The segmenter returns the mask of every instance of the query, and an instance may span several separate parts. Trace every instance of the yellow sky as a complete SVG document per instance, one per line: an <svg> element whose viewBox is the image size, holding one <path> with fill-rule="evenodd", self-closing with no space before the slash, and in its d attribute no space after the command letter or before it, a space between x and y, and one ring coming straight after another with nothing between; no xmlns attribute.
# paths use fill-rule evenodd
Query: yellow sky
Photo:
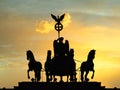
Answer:
<svg viewBox="0 0 120 90"><path fill-rule="evenodd" d="M86 0L82 0L74 2L71 0L67 1L61 0L52 2L39 0L41 1L39 2L36 0L33 1L31 0L29 2L22 0L23 1L14 0L8 1L0 0L0 13L1 11L0 20L0 81L0 87L11 87L16 86L18 82L25 81L29 81L27 78L27 66L28 62L25 53L28 49L32 50L35 56L36 60L42 62L44 68L44 63L46 59L47 50L53 50L53 39L57 39L58 35L54 28L55 21L51 18L50 14L52 13L56 15L61 15L65 12L65 17L63 21L64 28L61 32L60 35L64 37L65 40L69 40L70 48L74 48L75 54L74 59L81 61L79 62L76 61L77 65L77 69L80 66L81 62L86 60L88 52L92 49L96 49L96 56L94 60L95 68L95 77L92 81L102 82L102 85L109 87L120 87L120 80L119 75L120 65L120 41L119 43L120 37L120 24L119 26L120 19L120 15L119 11L120 5L119 6L120 0L104 0L100 1L90 0L91 1ZM42 81L46 80L43 72L43 79L40 80ZM80 79L78 73L77 75L78 80ZM62 7L59 3L63 3ZM46 8L47 5L50 8ZM89 76L90 78L91 72ZM53 51L52 54L53 57Z"/></svg>
<svg viewBox="0 0 120 90"><path fill-rule="evenodd" d="M61 32L61 36L65 37L63 38L69 40L70 46L72 48L75 50L75 59L81 61L79 62L77 62L77 68L80 66L81 62L86 60L87 55L89 51L89 50L94 49L96 50L96 56L94 61L95 65L95 78L91 81L98 81L103 83L101 84L109 87L113 87L120 84L116 84L117 81L116 80L119 82L119 73L118 71L120 67L119 68L120 58L119 54L120 44L119 42L120 38L120 31L116 29L103 26L85 26L71 20L71 18L75 18L73 17L71 17L69 13L66 13L67 17L68 15L70 17L67 19L65 18L68 23L64 28ZM18 36L17 39L20 42L14 41L12 42L22 48L18 48L15 50L23 49L21 53L22 59L24 59L24 64L22 61L20 66L19 63L18 65L19 66L16 65L20 61L16 61L12 62L8 61L6 67L5 67L1 65L1 81L2 79L1 85L10 87L8 86L16 85L17 82L23 81L27 81L26 73L27 67L27 62L25 54L25 51L28 49L34 50L33 51L37 60L43 63L43 68L46 57L46 53L48 49L53 50L53 46L52 46L54 38L55 39L57 39L57 33L54 29L53 27L55 22L53 20L49 21L45 20L47 21L41 21L36 23L40 25L40 27L37 26L35 22L34 30L26 32L27 33L21 32L22 33L19 38ZM19 57L16 52L16 56L10 58L18 59L19 60L21 58ZM23 37L26 39L26 37L29 37L29 39L27 40L24 40L24 42L20 39ZM4 57L4 59L9 59L8 57ZM78 74L77 76L78 80L80 79ZM45 81L45 76L42 77L44 77L43 81ZM17 69L15 69L13 68L16 67L17 66ZM107 82L113 82L113 84ZM23 26L22 28L27 28ZM14 47L10 46L12 47L14 51ZM20 70L21 67L24 68ZM4 85L5 82L9 82L5 84ZM42 32L40 31L38 30L42 30ZM52 55L53 57L53 53L52 51ZM7 75L9 74L9 76L8 77ZM13 76L11 77L13 78L9 77L10 76ZM116 77L117 77L118 77L117 80ZM37 27L37 32L36 30ZM13 69L8 69L11 68ZM90 77L91 73L89 76ZM13 81L15 80L16 82Z"/></svg>

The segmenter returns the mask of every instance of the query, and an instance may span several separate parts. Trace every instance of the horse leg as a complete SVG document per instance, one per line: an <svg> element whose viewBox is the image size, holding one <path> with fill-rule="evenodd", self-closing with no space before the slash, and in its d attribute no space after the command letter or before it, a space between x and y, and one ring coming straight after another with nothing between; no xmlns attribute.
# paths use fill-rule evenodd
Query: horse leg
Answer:
<svg viewBox="0 0 120 90"><path fill-rule="evenodd" d="M37 82L37 72L35 70L34 74L35 78L34 82Z"/></svg>
<svg viewBox="0 0 120 90"><path fill-rule="evenodd" d="M70 74L70 82L74 81L73 80L73 74Z"/></svg>
<svg viewBox="0 0 120 90"><path fill-rule="evenodd" d="M93 69L93 75L92 73L91 79L95 78L94 77L94 73L95 71Z"/></svg>
<svg viewBox="0 0 120 90"><path fill-rule="evenodd" d="M46 82L49 82L49 74L47 70L46 73Z"/></svg>
<svg viewBox="0 0 120 90"><path fill-rule="evenodd" d="M84 80L84 76L83 78L84 72L85 71L81 70L81 80L83 83Z"/></svg>
<svg viewBox="0 0 120 90"><path fill-rule="evenodd" d="M60 82L63 82L62 77L61 75L60 78Z"/></svg>
<svg viewBox="0 0 120 90"><path fill-rule="evenodd" d="M57 82L57 78L56 80L55 75L53 75L54 79L53 82Z"/></svg>
<svg viewBox="0 0 120 90"><path fill-rule="evenodd" d="M87 76L89 72L87 69L85 76L85 81L88 82L89 80L87 77Z"/></svg>
<svg viewBox="0 0 120 90"><path fill-rule="evenodd" d="M39 71L35 71L35 82L36 82L40 81L41 77L41 72Z"/></svg>
<svg viewBox="0 0 120 90"><path fill-rule="evenodd" d="M50 73L50 81L52 81L52 75Z"/></svg>
<svg viewBox="0 0 120 90"><path fill-rule="evenodd" d="M27 72L27 76L29 80L30 79L30 75L29 74L30 70L28 68Z"/></svg>
<svg viewBox="0 0 120 90"><path fill-rule="evenodd" d="M67 77L67 81L68 83L69 76L68 74Z"/></svg>
<svg viewBox="0 0 120 90"><path fill-rule="evenodd" d="M76 72L74 72L72 76L73 78L73 80L71 81L76 82L77 81L76 74Z"/></svg>
<svg viewBox="0 0 120 90"><path fill-rule="evenodd" d="M47 76L47 82L53 81L52 80L52 74L49 72ZM54 77L55 77L55 76L54 75Z"/></svg>
<svg viewBox="0 0 120 90"><path fill-rule="evenodd" d="M41 71L38 71L37 74L37 82L40 81L41 77Z"/></svg>

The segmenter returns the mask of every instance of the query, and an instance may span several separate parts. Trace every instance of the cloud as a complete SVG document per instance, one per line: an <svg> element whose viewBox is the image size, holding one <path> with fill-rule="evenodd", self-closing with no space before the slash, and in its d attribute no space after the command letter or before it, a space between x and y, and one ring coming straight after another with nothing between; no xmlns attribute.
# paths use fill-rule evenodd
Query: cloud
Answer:
<svg viewBox="0 0 120 90"><path fill-rule="evenodd" d="M41 20L42 21L38 21L36 27L36 29L34 29L38 32L43 33L48 33L53 30L54 30L55 21ZM66 27L72 22L71 17L72 16L68 13L65 13L65 16L62 22L63 26Z"/></svg>
<svg viewBox="0 0 120 90"><path fill-rule="evenodd" d="M51 31L52 29L53 31L53 26L54 22L52 22L45 20L41 20L43 21L39 21L36 26L36 31L42 33L47 33Z"/></svg>
<svg viewBox="0 0 120 90"><path fill-rule="evenodd" d="M64 26L65 27L69 25L72 21L71 19L71 15L69 13L65 13L65 16L62 22L62 23Z"/></svg>

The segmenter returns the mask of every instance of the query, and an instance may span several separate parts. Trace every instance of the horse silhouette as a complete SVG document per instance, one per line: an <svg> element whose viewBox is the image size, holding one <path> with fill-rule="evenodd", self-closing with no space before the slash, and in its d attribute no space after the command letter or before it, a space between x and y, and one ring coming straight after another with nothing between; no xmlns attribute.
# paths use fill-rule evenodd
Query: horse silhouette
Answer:
<svg viewBox="0 0 120 90"><path fill-rule="evenodd" d="M33 81L31 82L36 82L40 81L41 77L41 73L42 65L40 62L36 61L33 54L31 50L29 50L26 52L27 60L29 60L28 67L29 67L27 71L27 75L29 80L30 78L29 72L32 71L34 71L35 75L35 78L30 79Z"/></svg>
<svg viewBox="0 0 120 90"><path fill-rule="evenodd" d="M93 80L94 74L95 69L94 71L94 65L93 60L95 57L95 51L97 50L91 50L88 54L87 61L81 63L80 69L81 73L81 81L84 82L88 82L89 80L87 77L87 76L89 72L89 71L93 71L93 73L91 77ZM84 72L86 72L85 76L84 73Z"/></svg>
<svg viewBox="0 0 120 90"><path fill-rule="evenodd" d="M51 69L52 69L52 65L51 54L51 50L48 50L47 52L47 56L46 61L44 66L46 74L46 81L49 82L52 80Z"/></svg>

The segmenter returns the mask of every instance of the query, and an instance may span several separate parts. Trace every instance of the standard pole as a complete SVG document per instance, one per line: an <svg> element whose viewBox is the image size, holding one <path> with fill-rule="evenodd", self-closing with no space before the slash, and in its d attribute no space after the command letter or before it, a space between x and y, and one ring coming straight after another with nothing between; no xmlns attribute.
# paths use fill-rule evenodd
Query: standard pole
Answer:
<svg viewBox="0 0 120 90"><path fill-rule="evenodd" d="M60 31L58 31L58 38L60 38Z"/></svg>

